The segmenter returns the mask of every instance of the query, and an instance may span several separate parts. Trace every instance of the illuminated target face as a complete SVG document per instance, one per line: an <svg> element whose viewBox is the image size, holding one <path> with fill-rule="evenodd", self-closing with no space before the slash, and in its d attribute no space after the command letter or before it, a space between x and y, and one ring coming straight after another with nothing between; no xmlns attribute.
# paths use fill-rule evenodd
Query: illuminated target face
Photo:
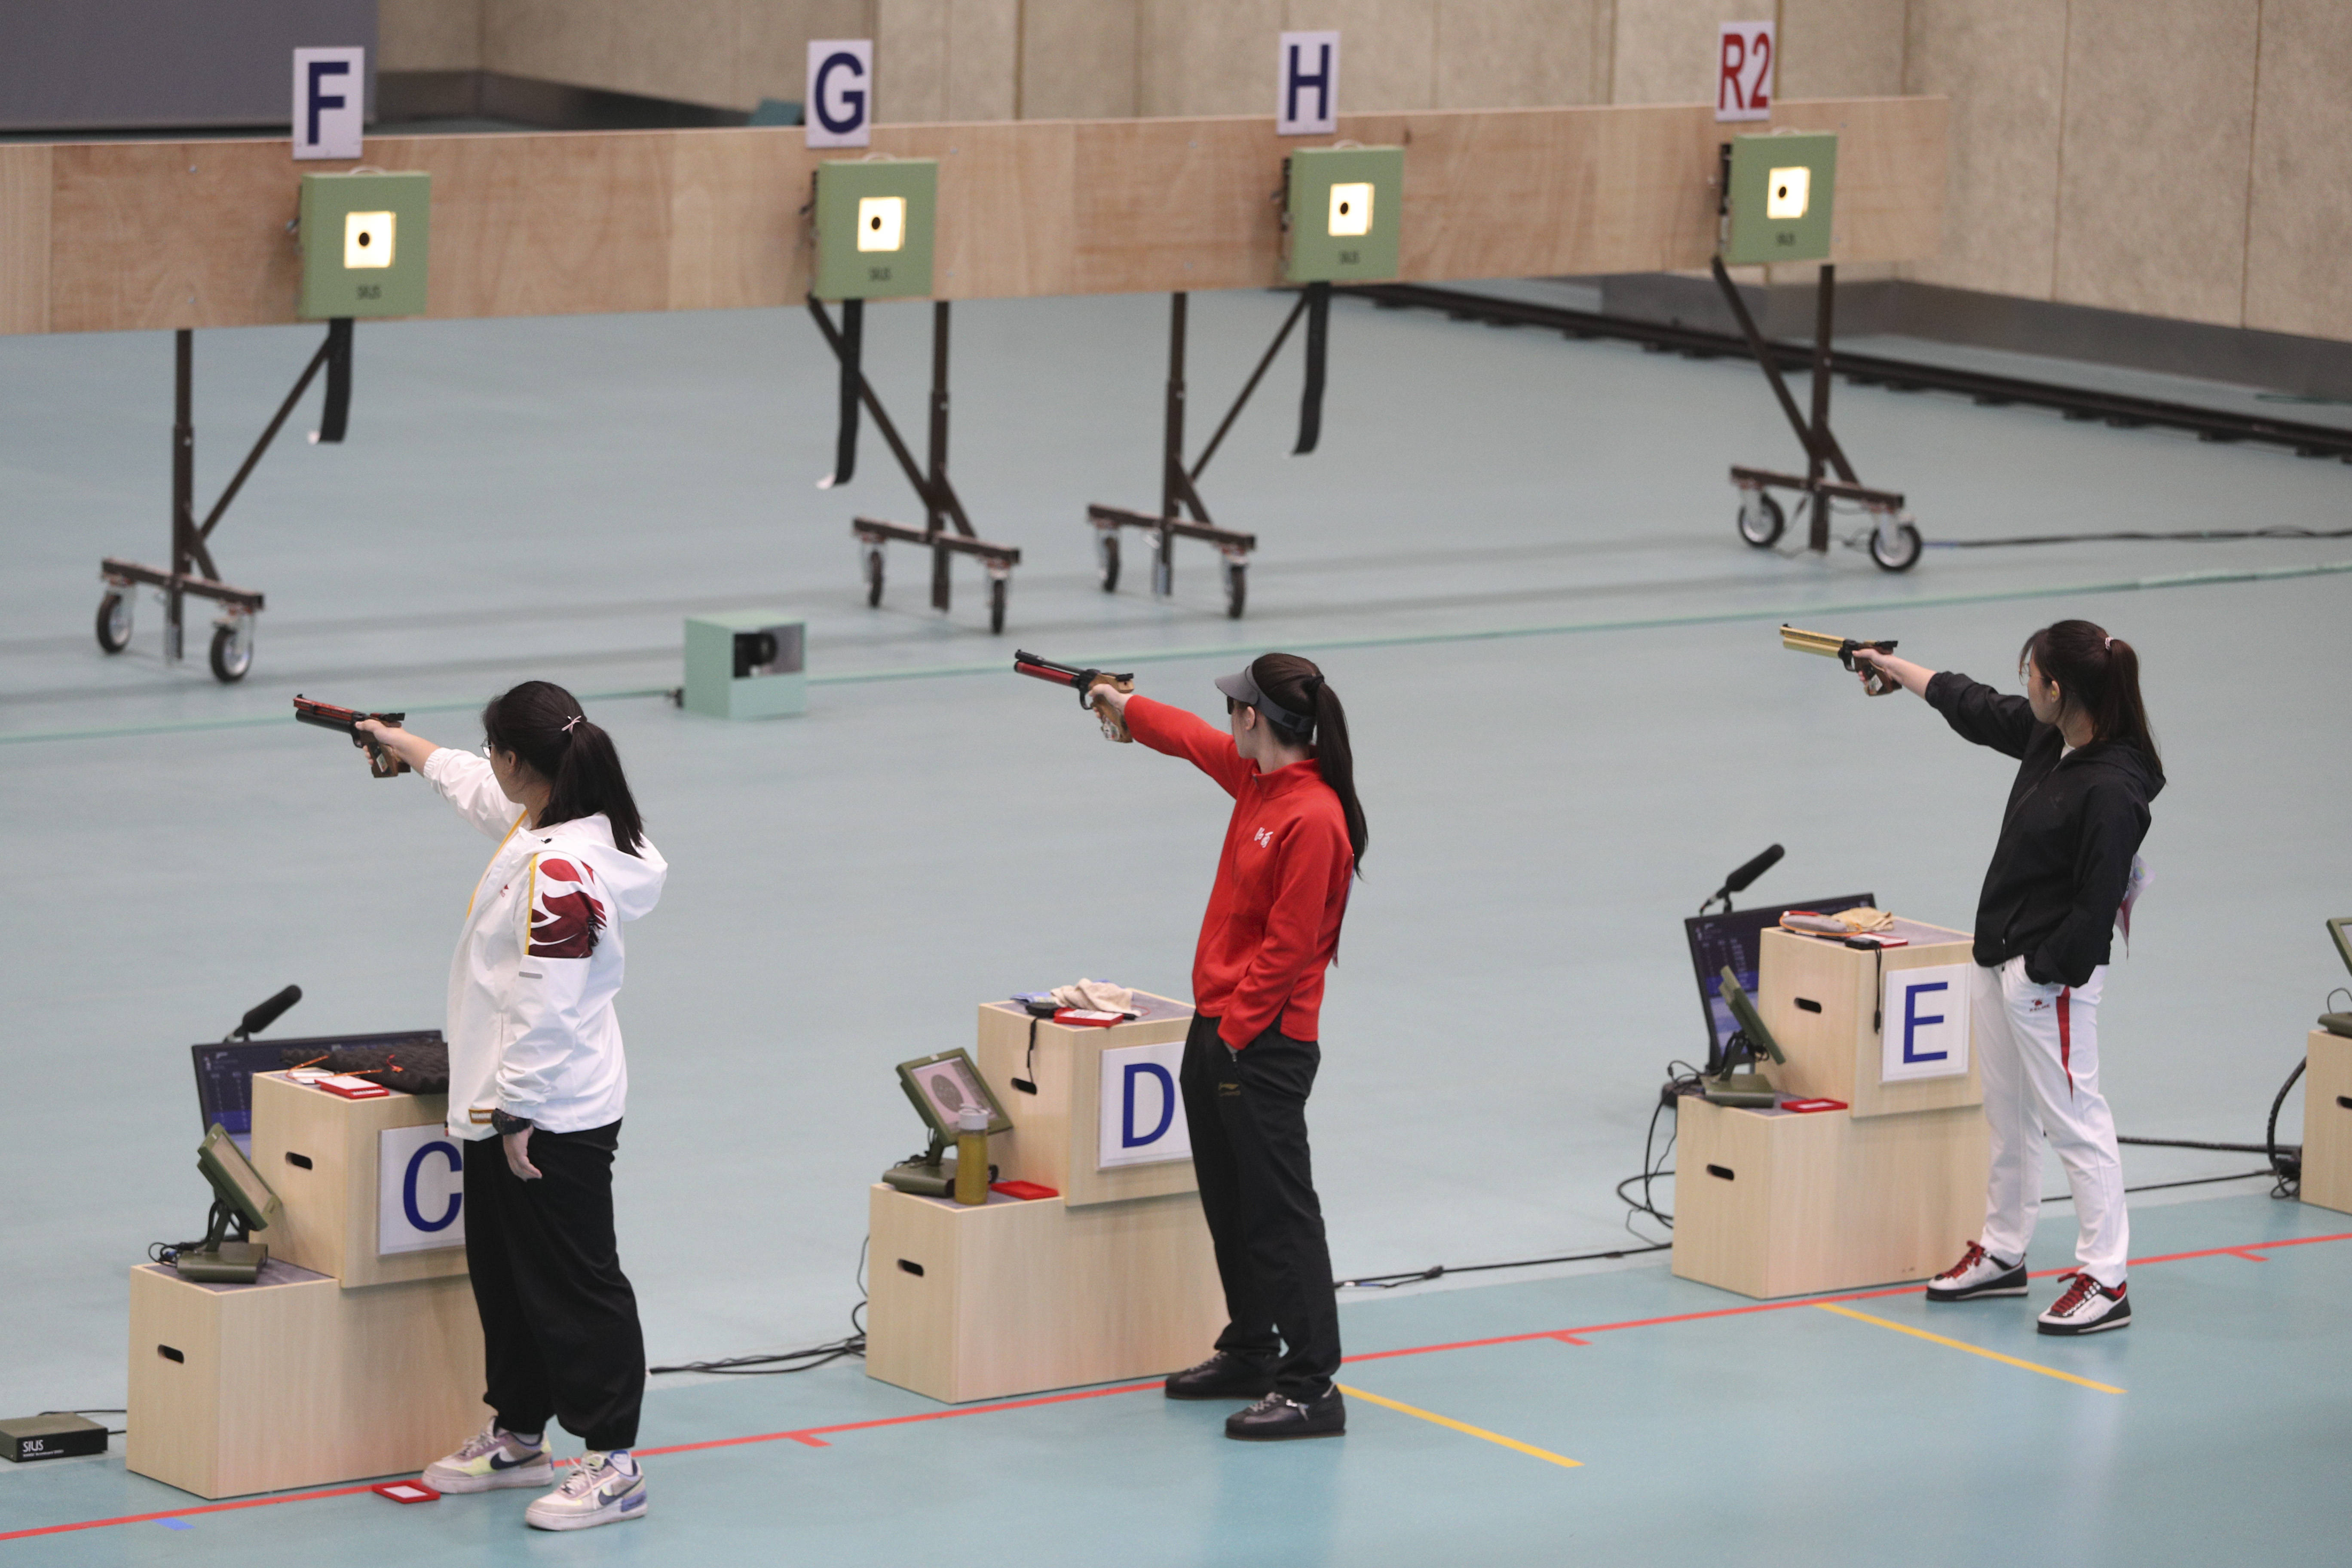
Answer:
<svg viewBox="0 0 2352 1568"><path fill-rule="evenodd" d="M343 254L344 268L354 269L387 268L393 266L394 258L395 216L391 210L346 213Z"/></svg>
<svg viewBox="0 0 2352 1568"><path fill-rule="evenodd" d="M1770 169L1768 178L1766 216L1772 220L1794 220L1803 218L1809 207L1811 168L1801 165Z"/></svg>
<svg viewBox="0 0 2352 1568"><path fill-rule="evenodd" d="M1333 237L1361 237L1370 234L1372 218L1374 187L1370 182L1359 183L1335 183L1330 188L1328 232Z"/></svg>
<svg viewBox="0 0 2352 1568"><path fill-rule="evenodd" d="M861 197L858 202L856 247L862 252L891 252L899 250L904 243L907 205L905 197L894 196Z"/></svg>

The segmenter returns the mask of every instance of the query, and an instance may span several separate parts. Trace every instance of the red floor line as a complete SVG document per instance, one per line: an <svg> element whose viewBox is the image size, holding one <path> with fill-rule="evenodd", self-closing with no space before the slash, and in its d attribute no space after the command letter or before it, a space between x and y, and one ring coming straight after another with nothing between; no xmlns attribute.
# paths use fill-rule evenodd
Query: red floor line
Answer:
<svg viewBox="0 0 2352 1568"><path fill-rule="evenodd" d="M1070 1403L1160 1387L1160 1379L1028 1398L857 1422L639 1449L639 1455L653 1457L779 1441L792 1441L816 1447L831 1447L821 1439L835 1435ZM1907 1285L1862 1291L1758 1303L1704 1311L1366 1353L1345 1358L1349 1363L1546 1340L1576 1342L1574 1336L1705 1321L1839 1302L1918 1293L1925 1287ZM369 1484L327 1489L267 1496L128 1516L79 1521L0 1532L0 1542L98 1528L365 1493ZM2133 1259L2135 1267L2335 1242L2352 1241L2352 1232L2217 1247ZM2043 1271L2043 1276L2073 1271L2060 1269Z"/></svg>

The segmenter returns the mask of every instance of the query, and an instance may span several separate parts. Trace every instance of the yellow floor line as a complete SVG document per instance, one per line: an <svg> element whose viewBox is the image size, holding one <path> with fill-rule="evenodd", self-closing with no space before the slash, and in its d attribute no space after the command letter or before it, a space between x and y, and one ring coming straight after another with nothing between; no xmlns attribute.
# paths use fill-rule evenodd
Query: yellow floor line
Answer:
<svg viewBox="0 0 2352 1568"><path fill-rule="evenodd" d="M1815 1303L1822 1310L1951 1348L2097 1391L2114 1394L2124 1394L2126 1390L2031 1362L1835 1304Z"/></svg>
<svg viewBox="0 0 2352 1568"><path fill-rule="evenodd" d="M1359 1399L1452 1429L1565 1468L1581 1468L1581 1462L1549 1452L1516 1439L1350 1386L1340 1385L1343 1393L1351 1399Z"/></svg>

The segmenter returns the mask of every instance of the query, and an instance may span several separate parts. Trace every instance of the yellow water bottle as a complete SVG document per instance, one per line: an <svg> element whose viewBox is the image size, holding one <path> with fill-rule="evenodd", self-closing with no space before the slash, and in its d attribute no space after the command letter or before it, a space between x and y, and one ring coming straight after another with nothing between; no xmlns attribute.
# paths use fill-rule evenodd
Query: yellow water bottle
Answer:
<svg viewBox="0 0 2352 1568"><path fill-rule="evenodd" d="M957 1164L954 1194L958 1204L975 1206L986 1204L989 1192L988 1124L991 1117L986 1105L965 1105L958 1114Z"/></svg>

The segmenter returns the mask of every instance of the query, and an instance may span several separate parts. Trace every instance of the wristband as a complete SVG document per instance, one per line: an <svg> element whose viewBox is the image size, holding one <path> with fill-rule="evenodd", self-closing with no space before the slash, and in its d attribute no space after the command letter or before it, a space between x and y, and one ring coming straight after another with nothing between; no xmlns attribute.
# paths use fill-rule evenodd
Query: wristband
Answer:
<svg viewBox="0 0 2352 1568"><path fill-rule="evenodd" d="M509 1135L531 1130L534 1124L529 1120L512 1116L501 1110L493 1109L490 1117L491 1125L499 1135Z"/></svg>

